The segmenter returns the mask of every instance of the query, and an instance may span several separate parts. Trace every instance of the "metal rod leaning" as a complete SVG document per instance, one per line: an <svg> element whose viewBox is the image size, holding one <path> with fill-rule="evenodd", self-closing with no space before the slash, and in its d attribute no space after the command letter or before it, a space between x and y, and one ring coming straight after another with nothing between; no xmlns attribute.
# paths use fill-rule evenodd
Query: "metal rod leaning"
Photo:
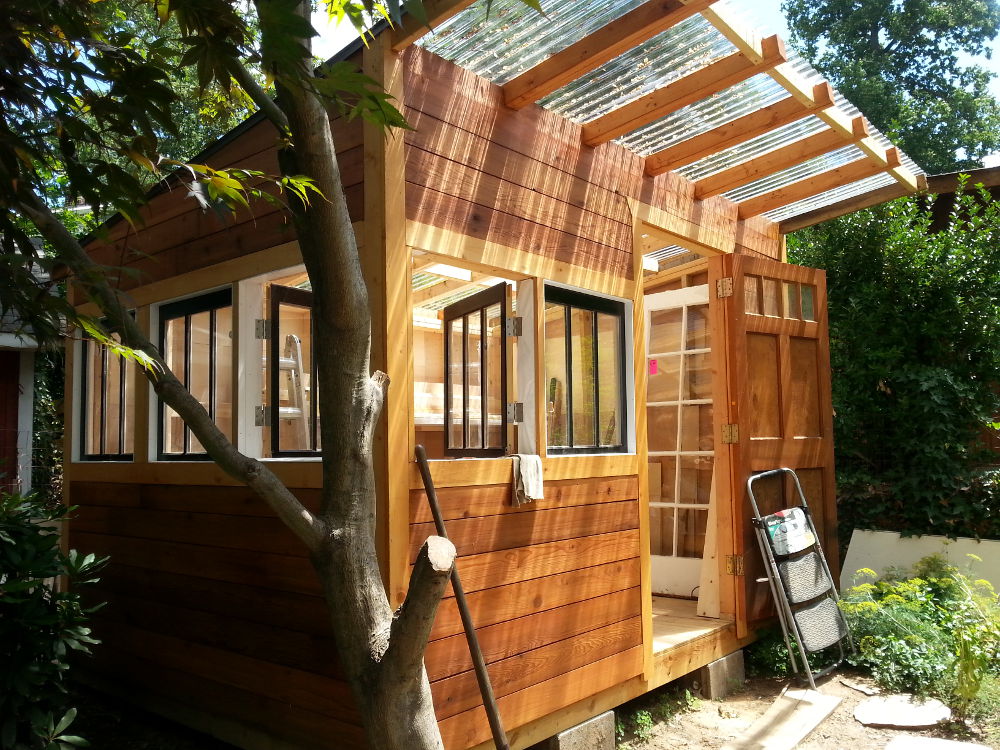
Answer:
<svg viewBox="0 0 1000 750"><path fill-rule="evenodd" d="M498 750L509 750L509 745L493 692L484 658L477 637L460 579L456 562L451 574L451 581L454 594L468 642L476 676L495 745ZM425 451L422 445L417 445L415 451L418 465L438 536L448 538L439 506Z"/></svg>

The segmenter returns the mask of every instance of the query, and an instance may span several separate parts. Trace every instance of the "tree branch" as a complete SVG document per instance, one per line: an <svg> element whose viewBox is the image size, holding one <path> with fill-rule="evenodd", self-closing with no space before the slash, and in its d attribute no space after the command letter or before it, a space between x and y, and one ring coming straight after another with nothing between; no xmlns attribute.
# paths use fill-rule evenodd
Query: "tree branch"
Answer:
<svg viewBox="0 0 1000 750"><path fill-rule="evenodd" d="M453 543L444 537L429 536L422 547L411 576L406 597L396 614L391 625L389 645L382 661L383 668L391 671L391 677L402 679L415 679L420 675L426 646L439 604L451 575L457 554Z"/></svg>
<svg viewBox="0 0 1000 750"><path fill-rule="evenodd" d="M275 126L281 135L285 137L289 132L289 123L285 114L263 88L257 82L247 68L237 58L232 58L229 63L229 70L234 79L238 82L240 86Z"/></svg>
<svg viewBox="0 0 1000 750"><path fill-rule="evenodd" d="M304 507L291 492L264 464L239 452L219 429L206 410L178 380L133 317L129 315L103 273L89 257L74 237L36 194L22 185L18 192L18 200L24 214L56 249L88 296L108 319L112 329L120 333L123 343L150 356L157 363L156 372L144 371L159 397L176 411L197 437L212 459L231 476L247 485L266 501L284 523L300 538L310 551L315 551L326 537L325 525Z"/></svg>

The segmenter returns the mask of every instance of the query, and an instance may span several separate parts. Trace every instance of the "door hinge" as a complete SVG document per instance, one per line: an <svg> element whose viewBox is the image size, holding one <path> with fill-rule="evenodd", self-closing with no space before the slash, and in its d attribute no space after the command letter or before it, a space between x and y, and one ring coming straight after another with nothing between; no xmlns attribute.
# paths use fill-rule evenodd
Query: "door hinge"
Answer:
<svg viewBox="0 0 1000 750"><path fill-rule="evenodd" d="M514 423L520 423L524 421L524 406L523 402L512 402L506 404L506 420L509 424Z"/></svg>
<svg viewBox="0 0 1000 750"><path fill-rule="evenodd" d="M255 325L255 338L259 340L268 340L271 336L271 321L266 319L257 319L254 321Z"/></svg>
<svg viewBox="0 0 1000 750"><path fill-rule="evenodd" d="M256 406L254 410L254 425L257 427L271 427L271 410L262 405L260 406Z"/></svg>
<svg viewBox="0 0 1000 750"><path fill-rule="evenodd" d="M726 424L722 426L722 444L736 444L740 441L738 424Z"/></svg>
<svg viewBox="0 0 1000 750"><path fill-rule="evenodd" d="M727 574L737 576L745 576L744 555L726 555L726 570Z"/></svg>
<svg viewBox="0 0 1000 750"><path fill-rule="evenodd" d="M734 285L732 277L718 278L716 283L717 287L717 297L720 298L732 297Z"/></svg>
<svg viewBox="0 0 1000 750"><path fill-rule="evenodd" d="M509 337L519 337L523 335L523 318L520 316L506 318L505 334Z"/></svg>

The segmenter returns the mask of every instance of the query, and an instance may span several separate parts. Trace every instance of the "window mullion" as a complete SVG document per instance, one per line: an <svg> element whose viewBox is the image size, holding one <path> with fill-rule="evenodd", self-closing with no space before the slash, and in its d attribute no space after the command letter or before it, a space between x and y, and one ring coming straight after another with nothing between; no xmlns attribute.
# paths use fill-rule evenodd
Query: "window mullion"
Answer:
<svg viewBox="0 0 1000 750"><path fill-rule="evenodd" d="M119 398L118 421L118 454L122 455L126 453L125 448L125 408L126 378L128 374L125 358L120 356L117 363L119 368Z"/></svg>
<svg viewBox="0 0 1000 750"><path fill-rule="evenodd" d="M462 404L462 440L461 448L466 449L470 446L468 445L469 415L469 377L468 354L468 315L463 315L462 320L462 387L463 391Z"/></svg>
<svg viewBox="0 0 1000 750"><path fill-rule="evenodd" d="M574 424L574 415L572 353L572 321L570 305L564 305L564 325L566 336L565 340L567 381L566 388L567 418L567 447L571 448L575 447Z"/></svg>
<svg viewBox="0 0 1000 750"><path fill-rule="evenodd" d="M600 416L599 401L599 360L598 351L599 347L598 332L598 313L592 310L592 355L593 377L593 413L594 435L594 443L595 447L601 447L599 416Z"/></svg>
<svg viewBox="0 0 1000 750"><path fill-rule="evenodd" d="M209 391L208 396L210 417L215 422L217 410L216 387L216 318L217 310L214 309L209 312L209 344L208 348L209 368Z"/></svg>
<svg viewBox="0 0 1000 750"><path fill-rule="evenodd" d="M488 350L486 322L486 307L479 309L480 325L480 396L481 400L480 407L480 447L484 449L489 448L487 435L488 419L488 409L487 368Z"/></svg>
<svg viewBox="0 0 1000 750"><path fill-rule="evenodd" d="M107 454L106 438L107 418L107 373L109 365L109 352L107 346L101 346L101 386L100 390L101 396L99 426L99 454L103 456Z"/></svg>
<svg viewBox="0 0 1000 750"><path fill-rule="evenodd" d="M187 390L190 386L191 362L191 315L184 315L184 361L183 365L184 381L184 386ZM183 433L183 453L186 454L190 453L190 429L185 423L182 428Z"/></svg>

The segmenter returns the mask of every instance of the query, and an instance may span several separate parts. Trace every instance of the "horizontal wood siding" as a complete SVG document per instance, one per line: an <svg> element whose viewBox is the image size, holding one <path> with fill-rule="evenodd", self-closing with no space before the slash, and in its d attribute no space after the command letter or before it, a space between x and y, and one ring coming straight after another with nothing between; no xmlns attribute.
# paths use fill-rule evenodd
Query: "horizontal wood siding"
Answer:
<svg viewBox="0 0 1000 750"><path fill-rule="evenodd" d="M696 202L693 182L672 173L649 177L640 156L612 142L593 148L582 145L581 127L535 105L515 111L504 107L502 88L415 46L404 53L406 82L405 114L413 130L406 132L407 218L420 224L430 225L585 268L600 269L627 279L632 279L632 218L627 199L637 199L706 230L737 237L738 249L772 255L778 247L776 225L764 219L744 228L737 216L735 204L720 196Z"/></svg>
<svg viewBox="0 0 1000 750"><path fill-rule="evenodd" d="M70 544L79 550L112 556L100 582L86 589L87 602L108 602L95 616L94 631L105 644L97 647L92 667L112 684L149 702L171 701L307 749L364 747L363 733L351 693L341 674L326 612L316 577L299 543L250 490L238 487L172 486L70 481L70 502L78 506L70 525ZM295 490L306 505L316 507L317 490Z"/></svg>
<svg viewBox="0 0 1000 750"><path fill-rule="evenodd" d="M202 211L183 187L174 185L153 197L140 213L144 221L136 226L120 220L87 246L87 250L98 263L127 270L115 272L119 289L129 289L235 258L294 240L295 236L288 214L263 201L252 202L250 210L242 209L230 217L219 216L213 211ZM260 120L212 153L205 161L215 168L246 168L277 175L276 131L268 121ZM363 220L363 168L362 127L360 121L348 122L339 117L333 121L337 151L352 221Z"/></svg>
<svg viewBox="0 0 1000 750"><path fill-rule="evenodd" d="M550 481L545 484L545 499L516 508L511 505L509 484L438 488L439 498L448 533L459 551L459 570L505 726L513 729L641 673L641 608L639 583L638 478L631 475ZM489 731L457 607L450 588L438 612L425 657L440 724L448 750L462 750L489 739ZM411 561L433 528L423 490L410 490Z"/></svg>

